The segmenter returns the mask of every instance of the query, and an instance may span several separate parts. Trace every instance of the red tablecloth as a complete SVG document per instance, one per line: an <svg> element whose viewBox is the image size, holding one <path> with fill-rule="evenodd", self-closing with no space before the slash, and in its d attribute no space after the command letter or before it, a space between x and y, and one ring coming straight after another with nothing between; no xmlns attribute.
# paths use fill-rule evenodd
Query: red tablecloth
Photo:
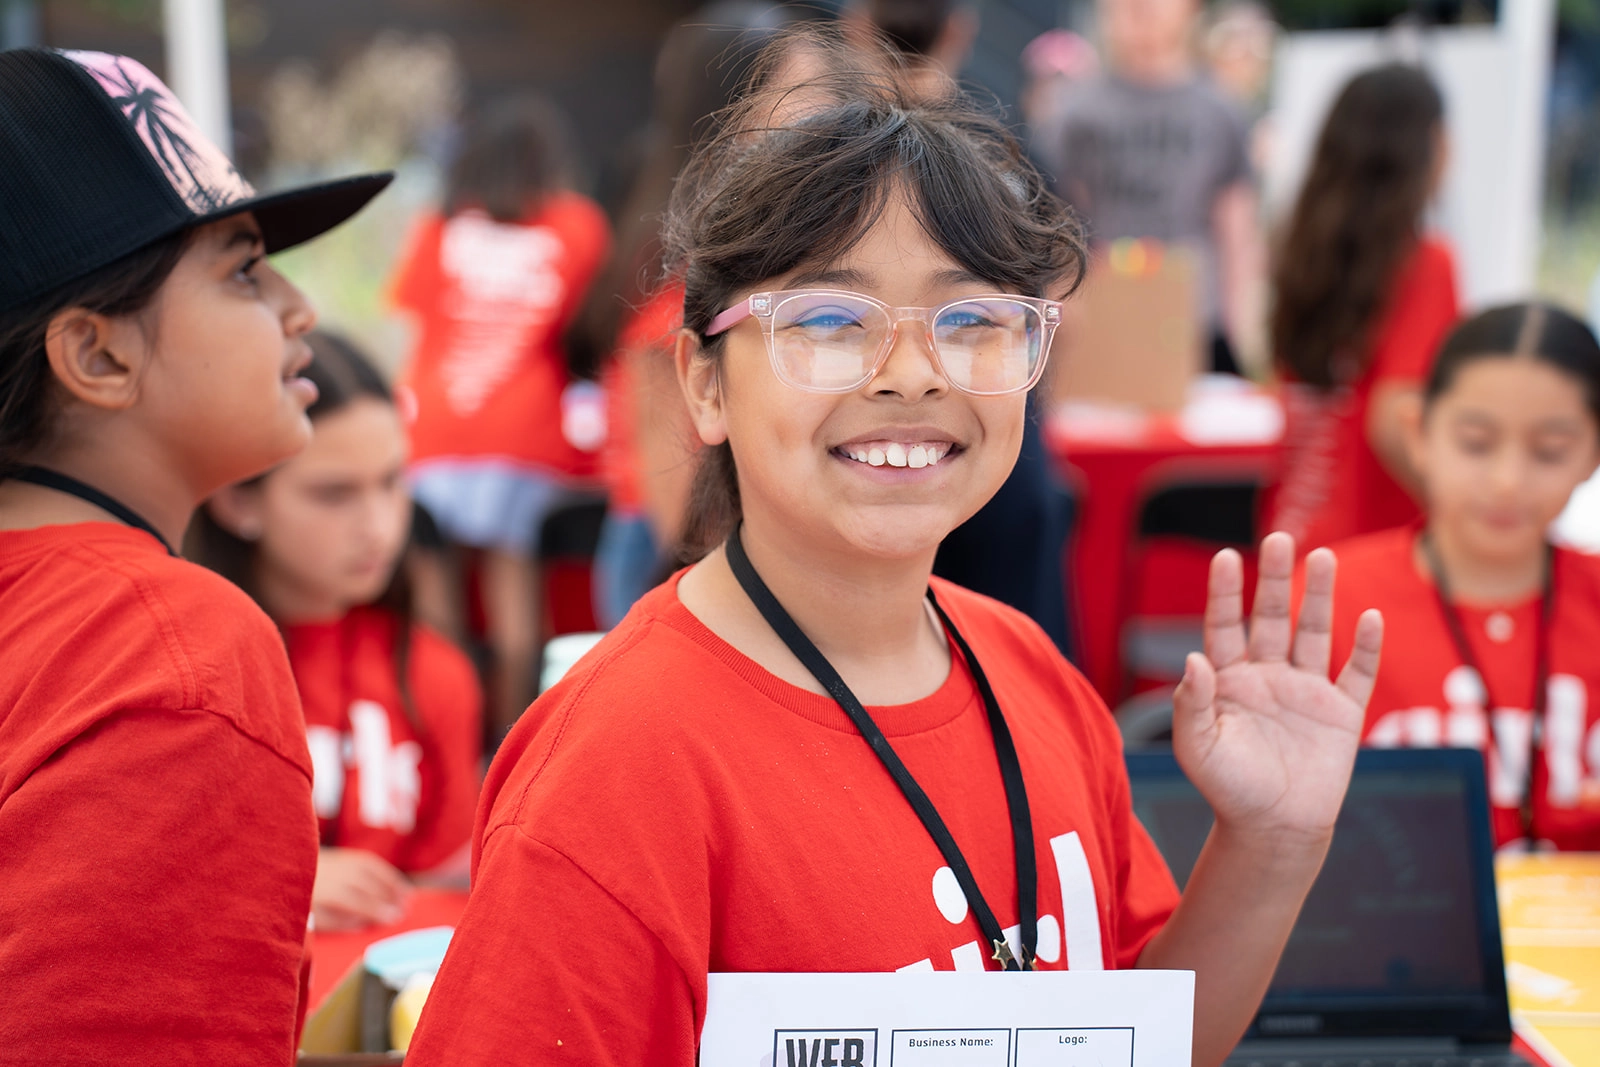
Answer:
<svg viewBox="0 0 1600 1067"><path fill-rule="evenodd" d="M1047 447L1077 497L1076 527L1068 550L1067 570L1074 622L1084 673L1105 699L1114 704L1121 696L1120 645L1117 620L1127 555L1134 540L1139 504L1152 486L1194 477L1204 479L1233 474L1271 475L1281 454L1281 440L1274 436L1266 440L1196 443L1181 432L1181 418L1168 414L1105 416L1086 409L1061 408L1049 418L1046 429Z"/></svg>
<svg viewBox="0 0 1600 1067"><path fill-rule="evenodd" d="M403 932L437 926L454 926L459 920L467 902L467 892L461 891L418 889L413 895L404 918L396 924L369 927L358 931L335 933L314 933L312 939L312 963L308 997L311 1013L316 1010L354 964L361 959L366 948L376 941Z"/></svg>

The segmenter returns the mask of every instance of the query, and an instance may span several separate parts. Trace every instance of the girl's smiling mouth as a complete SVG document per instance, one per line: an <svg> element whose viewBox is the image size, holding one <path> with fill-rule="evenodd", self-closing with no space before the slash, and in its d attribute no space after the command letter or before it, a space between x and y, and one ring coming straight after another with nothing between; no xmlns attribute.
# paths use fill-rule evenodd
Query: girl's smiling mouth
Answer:
<svg viewBox="0 0 1600 1067"><path fill-rule="evenodd" d="M873 467L885 466L916 469L935 465L947 455L959 451L959 447L948 441L932 441L909 443L894 441L874 441L854 443L834 449L834 454Z"/></svg>

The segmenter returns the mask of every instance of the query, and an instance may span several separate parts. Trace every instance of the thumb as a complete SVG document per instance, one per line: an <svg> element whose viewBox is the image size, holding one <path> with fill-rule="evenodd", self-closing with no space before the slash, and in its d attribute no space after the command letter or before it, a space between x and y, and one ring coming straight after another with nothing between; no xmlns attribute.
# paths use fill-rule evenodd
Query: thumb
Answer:
<svg viewBox="0 0 1600 1067"><path fill-rule="evenodd" d="M1183 678L1174 692L1174 716L1173 729L1175 746L1185 738L1191 741L1210 733L1215 728L1216 718L1215 702L1217 679L1215 668L1203 653L1191 651L1186 658Z"/></svg>

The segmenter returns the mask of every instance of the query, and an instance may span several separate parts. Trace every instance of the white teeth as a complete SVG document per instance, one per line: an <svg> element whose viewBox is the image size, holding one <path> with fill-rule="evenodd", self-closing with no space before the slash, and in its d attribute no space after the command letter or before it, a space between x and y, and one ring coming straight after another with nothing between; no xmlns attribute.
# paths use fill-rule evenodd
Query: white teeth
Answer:
<svg viewBox="0 0 1600 1067"><path fill-rule="evenodd" d="M949 454L950 445L943 446L918 444L908 446L898 442L890 442L881 447L841 450L843 454L855 461L875 467L890 466L898 468L918 469L935 465Z"/></svg>

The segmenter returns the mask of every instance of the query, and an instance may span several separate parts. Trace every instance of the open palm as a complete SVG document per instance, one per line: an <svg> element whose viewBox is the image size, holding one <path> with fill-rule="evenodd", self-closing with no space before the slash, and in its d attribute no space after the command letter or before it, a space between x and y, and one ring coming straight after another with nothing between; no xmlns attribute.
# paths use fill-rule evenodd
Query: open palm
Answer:
<svg viewBox="0 0 1600 1067"><path fill-rule="evenodd" d="M1322 548L1307 556L1305 590L1297 628L1291 618L1294 543L1288 535L1274 532L1261 543L1257 590L1248 635L1244 624L1242 559L1231 549L1218 554L1210 568L1203 654L1192 653L1174 699L1174 750L1186 774L1211 804L1218 820L1257 832L1320 835L1331 832L1351 775L1367 701L1373 687L1382 640L1382 616L1370 609L1358 619L1353 652L1335 682L1328 680L1335 558Z"/></svg>

